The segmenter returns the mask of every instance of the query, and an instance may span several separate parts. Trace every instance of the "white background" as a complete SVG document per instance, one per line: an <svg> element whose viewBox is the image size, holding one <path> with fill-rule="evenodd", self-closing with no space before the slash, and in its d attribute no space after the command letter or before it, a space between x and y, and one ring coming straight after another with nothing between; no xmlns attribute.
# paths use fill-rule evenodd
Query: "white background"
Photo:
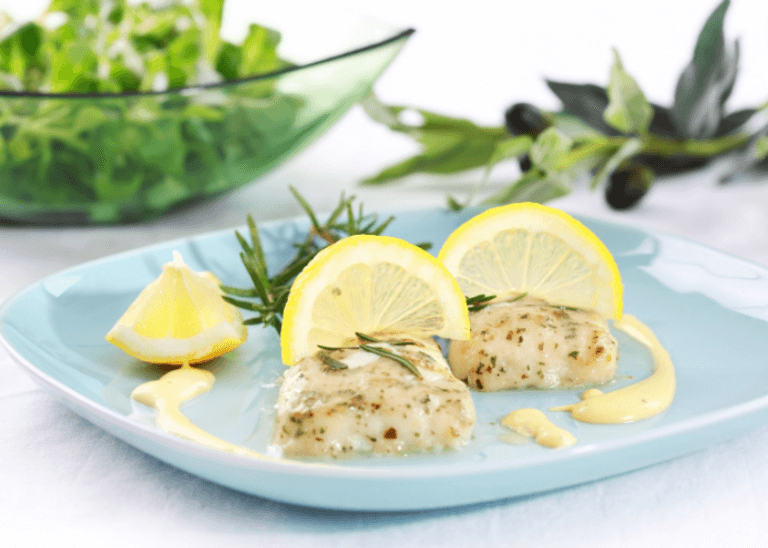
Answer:
<svg viewBox="0 0 768 548"><path fill-rule="evenodd" d="M676 461L579 487L473 507L431 512L395 514L343 513L291 507L230 491L165 465L100 431L39 390L4 353L0 355L0 537L20 546L251 546L639 546L764 546L768 530L768 427ZM513 102L526 101L553 108L558 106L542 79L605 83L614 46L620 51L625 66L655 103L669 104L679 72L690 58L698 31L717 2L651 0L630 3L604 0L527 2L479 0L457 3L396 0L363 2L327 2L329 16L337 9L348 9L418 30L375 87L384 102L413 105L491 125L501 125L503 110ZM52 229L0 226L0 301L45 275L87 260L154 242L242 224L248 211L261 221L299 213L285 187L293 183L321 211L335 205L340 189L354 190L368 205L412 207L444 204L446 188L455 191L477 174L441 179L416 177L392 187L358 188L356 182L417 150L413 143L369 121L359 108L353 108L338 124L305 151L258 183L223 198L140 226ZM682 235L768 266L768 185L754 177L725 187L716 185L717 166L658 184L638 209L620 214L607 209L600 194L580 189L556 203L568 211ZM768 101L768 2L734 0L726 19L726 36L741 39L741 71L729 105L732 110ZM228 23L249 17L258 20L258 2L228 0ZM14 2L15 13L34 13L45 1ZM500 171L493 180L500 185L512 174ZM305 3L295 2L297 17Z"/></svg>

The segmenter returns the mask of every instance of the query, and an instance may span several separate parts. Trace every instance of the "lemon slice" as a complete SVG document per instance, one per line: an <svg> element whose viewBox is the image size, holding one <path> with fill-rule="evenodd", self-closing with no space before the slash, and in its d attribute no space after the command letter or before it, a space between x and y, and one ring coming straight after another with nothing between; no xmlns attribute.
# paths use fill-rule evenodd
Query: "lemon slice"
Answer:
<svg viewBox="0 0 768 548"><path fill-rule="evenodd" d="M469 339L469 320L465 298L455 280L442 264L427 252L400 239L382 236L358 235L345 238L321 251L303 270L293 284L284 312L281 336L282 359L289 366L317 352L319 346L343 346L357 340L355 333L360 332L374 337L403 336L422 338L433 336L461 339Z"/></svg>
<svg viewBox="0 0 768 548"><path fill-rule="evenodd" d="M162 274L144 289L106 336L107 340L132 356L146 362L171 364L198 363L210 360L239 346L247 337L247 329L243 324L240 312L222 298L218 280L210 273L197 273L184 263L180 253L173 251L173 261L164 265Z"/></svg>
<svg viewBox="0 0 768 548"><path fill-rule="evenodd" d="M557 305L592 309L608 319L619 319L622 314L623 289L618 268L611 254L598 237L577 220L560 210L534 203L517 203L488 210L464 223L449 236L437 257L456 278L464 294L469 297L481 294L503 297L525 293Z"/></svg>

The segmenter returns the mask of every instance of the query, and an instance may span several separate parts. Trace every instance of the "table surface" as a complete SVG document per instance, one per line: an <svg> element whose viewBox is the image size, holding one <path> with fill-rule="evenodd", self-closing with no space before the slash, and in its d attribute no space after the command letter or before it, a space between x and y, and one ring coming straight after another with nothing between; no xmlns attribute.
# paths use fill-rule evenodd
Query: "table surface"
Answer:
<svg viewBox="0 0 768 548"><path fill-rule="evenodd" d="M134 546L149 542L159 546L357 546L647 546L703 545L762 546L768 531L768 426L703 451L639 471L567 489L462 508L410 513L358 513L299 508L245 495L202 480L151 458L85 421L38 388L4 351L0 353L0 539L14 539L16 546ZM444 3L392 0L367 6L364 13L418 30L375 88L385 102L410 104L498 126L505 106L518 101L531 101L547 107L556 107L541 78L605 83L613 45L620 49L625 65L655 102L669 103L676 76L691 54L697 32L711 8L692 1L672 3L656 0L638 4L593 0L564 7L554 0L504 6L490 0L475 0L447 10ZM446 178L415 177L397 185L375 188L357 186L361 179L415 151L414 144L371 122L359 107L354 107L336 126L292 160L254 184L225 197L142 224L121 227L35 228L0 225L0 301L46 275L82 262L161 241L241 225L249 212L260 222L300 213L285 187L292 183L321 212L332 208L342 190L356 193L370 208L443 206L447 190L458 194L477 174ZM567 212L680 235L768 267L768 181L750 177L724 186L716 183L722 166L718 165L658 183L638 208L623 213L607 209L601 193L581 188L553 203ZM725 29L729 37L741 37L741 72L731 103L733 109L765 102L765 94L768 8L762 1L739 1L731 5ZM250 9L248 1L229 0L229 16ZM500 170L490 184L501 185L509 175ZM354 2L337 0L332 7L356 6Z"/></svg>

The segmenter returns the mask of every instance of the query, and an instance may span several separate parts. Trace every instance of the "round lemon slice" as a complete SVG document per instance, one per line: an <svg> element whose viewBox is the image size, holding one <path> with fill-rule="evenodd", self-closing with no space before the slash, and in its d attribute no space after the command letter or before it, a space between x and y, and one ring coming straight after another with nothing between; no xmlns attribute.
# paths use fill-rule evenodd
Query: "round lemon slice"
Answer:
<svg viewBox="0 0 768 548"><path fill-rule="evenodd" d="M303 270L293 284L284 312L281 336L282 357L285 364L293 365L303 358L315 354L319 345L337 347L357 340L356 331L375 337L406 336L416 338L435 336L459 339L469 339L469 320L465 298L452 275L429 253L400 239L382 236L358 235L345 238L321 251Z"/></svg>
<svg viewBox="0 0 768 548"><path fill-rule="evenodd" d="M161 275L146 287L106 336L107 340L132 356L146 362L170 364L198 363L210 360L239 346L247 337L247 329L243 324L240 312L222 298L218 280L210 273L197 273L184 263L180 254L174 250L173 261L164 265Z"/></svg>
<svg viewBox="0 0 768 548"><path fill-rule="evenodd" d="M438 258L456 278L464 294L469 297L482 294L503 297L525 293L545 300L552 304L594 310L608 319L619 319L622 314L623 288L618 268L610 252L597 236L577 220L560 210L534 203L516 203L487 210L463 224L450 235L441 249Z"/></svg>

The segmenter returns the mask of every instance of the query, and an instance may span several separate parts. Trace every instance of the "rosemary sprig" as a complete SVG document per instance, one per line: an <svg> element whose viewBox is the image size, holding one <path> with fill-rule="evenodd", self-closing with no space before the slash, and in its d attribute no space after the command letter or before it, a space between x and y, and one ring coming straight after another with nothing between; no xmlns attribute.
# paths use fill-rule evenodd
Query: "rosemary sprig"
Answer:
<svg viewBox="0 0 768 548"><path fill-rule="evenodd" d="M469 312L475 312L484 309L489 305L491 300L495 299L496 295L490 295L480 294L472 297L467 297L466 300ZM505 302L514 302L519 300L526 296L528 292L524 292Z"/></svg>
<svg viewBox="0 0 768 548"><path fill-rule="evenodd" d="M416 344L412 341L388 341L377 339L373 337L356 331L355 335L360 339L366 342L377 343L384 343L389 344L393 346L406 346Z"/></svg>
<svg viewBox="0 0 768 548"><path fill-rule="evenodd" d="M357 346L332 347L321 345L316 345L324 351L328 351L348 349L360 349L367 352L392 359L402 365L419 378L423 378L422 377L415 365L407 359L403 357L378 347L373 347L365 343L383 343L395 346L403 346L414 345L415 343L411 341L388 341L377 339L364 333L356 332L355 335L364 343ZM327 365L326 359L337 361L342 367L335 367L331 366L332 369L337 369L348 368L344 364L335 360L325 352L320 352L317 356Z"/></svg>
<svg viewBox="0 0 768 548"><path fill-rule="evenodd" d="M323 364L332 370L341 370L348 369L348 365L347 365L340 361L335 359L326 352L319 352L318 357Z"/></svg>
<svg viewBox="0 0 768 548"><path fill-rule="evenodd" d="M266 258L256 224L250 214L247 218L250 243L238 232L234 232L242 249L240 258L253 284L252 288L239 288L228 286L221 286L226 301L235 306L256 314L243 322L247 325L273 326L279 333L282 327L282 316L293 281L306 265L323 249L345 237L358 234L381 235L395 218L391 216L380 222L377 215L364 213L362 203L354 205L355 196L346 197L343 193L338 204L325 221L321 222L309 204L294 187L288 187L309 218L311 226L305 239L295 244L296 254L281 271L270 277ZM419 242L421 249L429 249L432 244Z"/></svg>
<svg viewBox="0 0 768 548"><path fill-rule="evenodd" d="M497 296L491 295L480 294L472 297L467 297L466 299L467 305L469 312L475 312L483 309L487 307L489 302Z"/></svg>
<svg viewBox="0 0 768 548"><path fill-rule="evenodd" d="M389 358L402 365L417 377L422 379L422 376L414 364L405 358L381 348L372 346L365 344L361 344L359 348L370 353Z"/></svg>
<svg viewBox="0 0 768 548"><path fill-rule="evenodd" d="M346 346L334 347L323 345L318 344L317 347L321 349L326 351L345 350L352 350L360 348L357 346Z"/></svg>

